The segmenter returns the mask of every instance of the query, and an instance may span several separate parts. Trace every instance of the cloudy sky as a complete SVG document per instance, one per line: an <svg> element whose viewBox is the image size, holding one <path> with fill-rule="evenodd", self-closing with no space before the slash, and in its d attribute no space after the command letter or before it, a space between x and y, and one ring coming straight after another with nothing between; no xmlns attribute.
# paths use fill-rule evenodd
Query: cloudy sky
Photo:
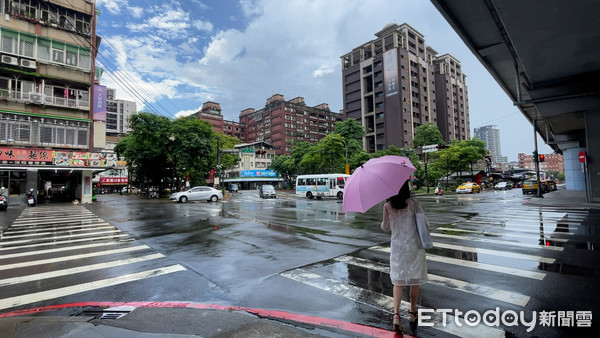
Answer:
<svg viewBox="0 0 600 338"><path fill-rule="evenodd" d="M102 37L97 63L106 71L101 80L104 85L117 89L117 98L138 102L138 109L172 117L193 114L207 101L220 102L225 119L238 121L239 112L247 108L263 108L267 98L276 93L284 95L288 100L301 95L310 107L326 102L333 111L342 110L341 56L356 47L375 38L374 34L390 23L407 23L425 36L425 42L441 54L449 53L461 61L469 92L471 136L474 128L491 124L500 127L503 155L515 161L519 152L531 153L534 148L533 130L531 126L430 2L425 0L161 0L96 0L100 12L97 34ZM551 153L551 149L540 140L540 153Z"/></svg>

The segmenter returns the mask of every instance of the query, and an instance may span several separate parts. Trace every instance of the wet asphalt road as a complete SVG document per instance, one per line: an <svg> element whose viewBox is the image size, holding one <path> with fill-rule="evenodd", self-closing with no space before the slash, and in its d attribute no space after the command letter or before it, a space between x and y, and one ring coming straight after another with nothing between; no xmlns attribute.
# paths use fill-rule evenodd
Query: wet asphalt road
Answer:
<svg viewBox="0 0 600 338"><path fill-rule="evenodd" d="M23 209L14 208L0 218L3 224L12 224L3 234L0 261L5 268L0 270L0 312L61 303L89 301L192 301L288 311L337 319L388 329L391 321L391 286L387 272L389 260L389 236L380 230L381 205L364 214L341 212L341 200L309 200L281 192L277 199L260 199L255 191L241 191L220 203L198 202L183 204L162 200L148 200L133 196L101 195L94 204L83 207L54 205ZM561 328L557 317L554 327L538 325L528 334L526 325L510 326L500 322L500 327L443 325L438 317L434 320L438 328L419 327L416 334L423 336L533 334L543 336L587 333L586 328L568 328L568 314L586 316L585 310L598 314L600 265L597 247L598 210L574 209L529 206L520 189L509 191L489 191L471 195L419 196L433 227L434 248L428 251L429 284L423 286L419 306L424 309L458 309L463 312L473 310L481 313L497 307L502 311L522 311L529 321L534 311L563 311ZM54 236L52 247L37 245L47 236ZM71 271L74 265L87 271ZM65 271L57 275L49 275L54 271ZM61 290L43 294L43 290Z"/></svg>

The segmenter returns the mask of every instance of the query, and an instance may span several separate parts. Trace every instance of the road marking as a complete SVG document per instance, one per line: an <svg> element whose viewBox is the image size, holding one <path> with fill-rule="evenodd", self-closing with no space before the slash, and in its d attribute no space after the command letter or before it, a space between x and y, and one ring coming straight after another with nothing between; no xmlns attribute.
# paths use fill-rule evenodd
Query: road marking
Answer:
<svg viewBox="0 0 600 338"><path fill-rule="evenodd" d="M110 225L110 223L104 222L96 222L98 223L67 226L49 226L38 228L32 228L17 230L13 230L11 229L3 234L3 237L14 237L18 235L30 233L38 233L42 231L48 231L52 230L61 231L65 230L74 229L91 228L101 226Z"/></svg>
<svg viewBox="0 0 600 338"><path fill-rule="evenodd" d="M473 247L469 247L458 245L449 244L440 242L434 242L434 248L442 248L454 250L471 252L512 258L527 260L536 261L551 264L555 263L555 259L532 255L523 254L506 251L502 251L487 249Z"/></svg>
<svg viewBox="0 0 600 338"><path fill-rule="evenodd" d="M470 219L468 220L464 220L453 223L454 224L465 224L485 225L504 228L515 228L534 229L538 229L542 227L539 222L530 222L530 223L519 221L512 220L502 221L493 221L489 219L485 219L477 220ZM576 230L579 228L576 226L560 226L556 225L556 227L571 230ZM542 226L550 228L555 226L554 222L547 222Z"/></svg>
<svg viewBox="0 0 600 338"><path fill-rule="evenodd" d="M63 220L66 221L79 221L89 219L96 219L99 217L93 214L85 215L65 215L65 211L51 216L46 216L48 214L44 214L45 216L41 216L29 215L31 216L21 214L18 219L15 220L13 224L15 226L22 226L26 224L37 224L39 220L39 222L50 221L59 222Z"/></svg>
<svg viewBox="0 0 600 338"><path fill-rule="evenodd" d="M545 273L535 272L519 269L484 263L469 261L453 258L446 257L430 254L426 254L427 260L456 265L469 267L477 269L485 270L497 273L502 273L522 277L540 280L543 280L546 275ZM375 246L368 249L370 249L390 254L390 248L388 247Z"/></svg>
<svg viewBox="0 0 600 338"><path fill-rule="evenodd" d="M18 263L1 265L0 270L7 270L16 268L20 268L44 264L48 264L81 259L108 255L150 249L147 245L142 245L138 246L130 247L125 248L96 252L84 254L53 258L33 261L21 262Z"/></svg>
<svg viewBox="0 0 600 338"><path fill-rule="evenodd" d="M111 262L100 263L77 267L29 275L3 279L0 280L0 287L10 285L23 283L64 276L85 272L116 267L150 260L166 257L158 252L157 254L152 254L139 257L135 257Z"/></svg>
<svg viewBox="0 0 600 338"><path fill-rule="evenodd" d="M430 236L434 237L449 238L454 239L481 242L498 244L515 246L522 247L531 248L553 250L558 251L562 251L565 249L562 247L558 247L533 244L518 242L498 240L483 238L466 237L454 235L449 235L432 232Z"/></svg>
<svg viewBox="0 0 600 338"><path fill-rule="evenodd" d="M34 293L26 295L12 297L0 300L0 310L6 309L32 303L49 300L98 289L143 279L186 270L183 266L177 264L169 266L140 272L112 278L74 285L66 287Z"/></svg>
<svg viewBox="0 0 600 338"><path fill-rule="evenodd" d="M480 230L476 230L457 228L453 228L439 227L434 230L448 231L453 232L463 232L468 233L479 234L487 236L506 237L512 237L522 239L528 239L539 240L541 239L554 241L559 242L568 242L569 239L545 237L540 238L540 236L525 235L521 234L505 233L499 233L489 232Z"/></svg>
<svg viewBox="0 0 600 338"><path fill-rule="evenodd" d="M129 238L129 235L122 233L118 234L106 236L67 240L65 241L61 241L45 242L33 244L9 246L2 247L2 243L0 241L0 251L13 250L17 250L21 249L37 247L52 246L82 242L88 242L113 239L123 237L127 237L127 239L117 239L118 242L122 242L126 240L134 240Z"/></svg>
<svg viewBox="0 0 600 338"><path fill-rule="evenodd" d="M45 235L55 235L65 233L70 233L87 231L94 230L111 229L115 229L115 227L105 222L106 225L102 226L98 226L94 225L92 229L64 229L60 228L55 231L44 231L36 232L34 231L30 233L22 234L18 234L14 235L11 233L3 235L0 241L5 240L10 241L14 239L20 238L37 237Z"/></svg>
<svg viewBox="0 0 600 338"><path fill-rule="evenodd" d="M432 274L428 274L429 283L440 286L492 299L501 301L523 307L527 304L531 297L525 295L497 289L460 280L454 279ZM349 256L340 256L333 259L337 261L389 274L389 266L381 263L375 262L360 258Z"/></svg>
<svg viewBox="0 0 600 338"><path fill-rule="evenodd" d="M514 233L518 233L535 234L539 235L541 229L537 228L538 229L529 229L532 227L525 227L522 229L515 229L511 226L487 225L483 223L475 224L460 224L463 222L456 222L451 225L458 225L462 228L466 227L479 229L483 227L484 228L494 230L500 230L509 231ZM557 234L571 236L575 234L572 232L562 232L554 232ZM570 230L576 230L571 228Z"/></svg>
<svg viewBox="0 0 600 338"><path fill-rule="evenodd" d="M79 224L93 224L99 222L104 222L103 220L97 217L92 218L75 220L63 220L57 221L55 217L53 220L39 221L23 222L19 224L14 224L11 226L11 230L13 227L18 228L39 227L56 226L68 225L72 223Z"/></svg>
<svg viewBox="0 0 600 338"><path fill-rule="evenodd" d="M357 287L334 279L328 278L300 269L280 273L283 277L323 290L348 299L352 301L374 307L375 308L389 312L393 308L394 302L392 297L369 290ZM450 315L446 315L446 322L442 323L442 316L432 310L432 320L435 329L462 337L504 337L504 331L499 329L482 325L471 327L464 325L460 327L456 325L454 316ZM407 310L410 308L410 302L402 301L401 306L400 315L405 318L409 318ZM431 310L425 307L419 306L417 308Z"/></svg>
<svg viewBox="0 0 600 338"><path fill-rule="evenodd" d="M120 242L115 241L111 242L107 242L88 244L76 246L71 246L59 248L48 249L44 250L30 251L19 253L12 254L0 255L0 259L5 259L35 255L37 255L67 251L77 250L81 249L94 248L104 246L109 246L123 244Z"/></svg>
<svg viewBox="0 0 600 338"><path fill-rule="evenodd" d="M120 233L120 230L111 230L107 231L104 231L84 234L80 234L63 236L57 236L42 238L22 240L18 240L14 241L10 240L8 241L0 240L0 246L15 244L35 242L46 241L54 241L60 239L68 239L77 237L81 237L98 235L110 233Z"/></svg>

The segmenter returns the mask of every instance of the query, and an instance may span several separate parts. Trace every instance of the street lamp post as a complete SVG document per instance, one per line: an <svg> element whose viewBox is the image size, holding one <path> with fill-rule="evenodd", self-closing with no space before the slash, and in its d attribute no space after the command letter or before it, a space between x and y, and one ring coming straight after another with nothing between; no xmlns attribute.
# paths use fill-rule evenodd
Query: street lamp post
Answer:
<svg viewBox="0 0 600 338"><path fill-rule="evenodd" d="M345 174L350 174L349 170L348 157L348 149L347 144L345 140L342 140L343 143L345 148Z"/></svg>

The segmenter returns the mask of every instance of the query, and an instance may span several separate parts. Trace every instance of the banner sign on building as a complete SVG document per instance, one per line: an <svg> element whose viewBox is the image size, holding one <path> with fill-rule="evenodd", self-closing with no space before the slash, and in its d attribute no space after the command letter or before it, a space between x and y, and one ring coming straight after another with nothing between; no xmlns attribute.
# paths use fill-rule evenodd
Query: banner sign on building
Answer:
<svg viewBox="0 0 600 338"><path fill-rule="evenodd" d="M128 177L100 177L100 183L103 185L124 185L128 184Z"/></svg>
<svg viewBox="0 0 600 338"><path fill-rule="evenodd" d="M384 52L383 57L384 79L385 88L384 86L385 96L387 97L398 94L398 87L399 83L398 76L398 58L397 49L394 49Z"/></svg>
<svg viewBox="0 0 600 338"><path fill-rule="evenodd" d="M241 172L241 177L277 177L277 173L276 171L268 170L244 170L242 171Z"/></svg>
<svg viewBox="0 0 600 338"><path fill-rule="evenodd" d="M106 121L107 107L106 99L107 91L106 86L98 85L94 85L93 102L93 121Z"/></svg>
<svg viewBox="0 0 600 338"><path fill-rule="evenodd" d="M119 161L115 153L95 153L75 151L55 151L43 149L4 148L0 147L0 164L42 165L51 165L71 167L124 167L127 165L126 161Z"/></svg>
<svg viewBox="0 0 600 338"><path fill-rule="evenodd" d="M41 164L44 162L51 163L53 159L53 151L50 150L38 149L6 148L0 148L0 162L6 164L28 164L26 162L34 162L37 164Z"/></svg>

